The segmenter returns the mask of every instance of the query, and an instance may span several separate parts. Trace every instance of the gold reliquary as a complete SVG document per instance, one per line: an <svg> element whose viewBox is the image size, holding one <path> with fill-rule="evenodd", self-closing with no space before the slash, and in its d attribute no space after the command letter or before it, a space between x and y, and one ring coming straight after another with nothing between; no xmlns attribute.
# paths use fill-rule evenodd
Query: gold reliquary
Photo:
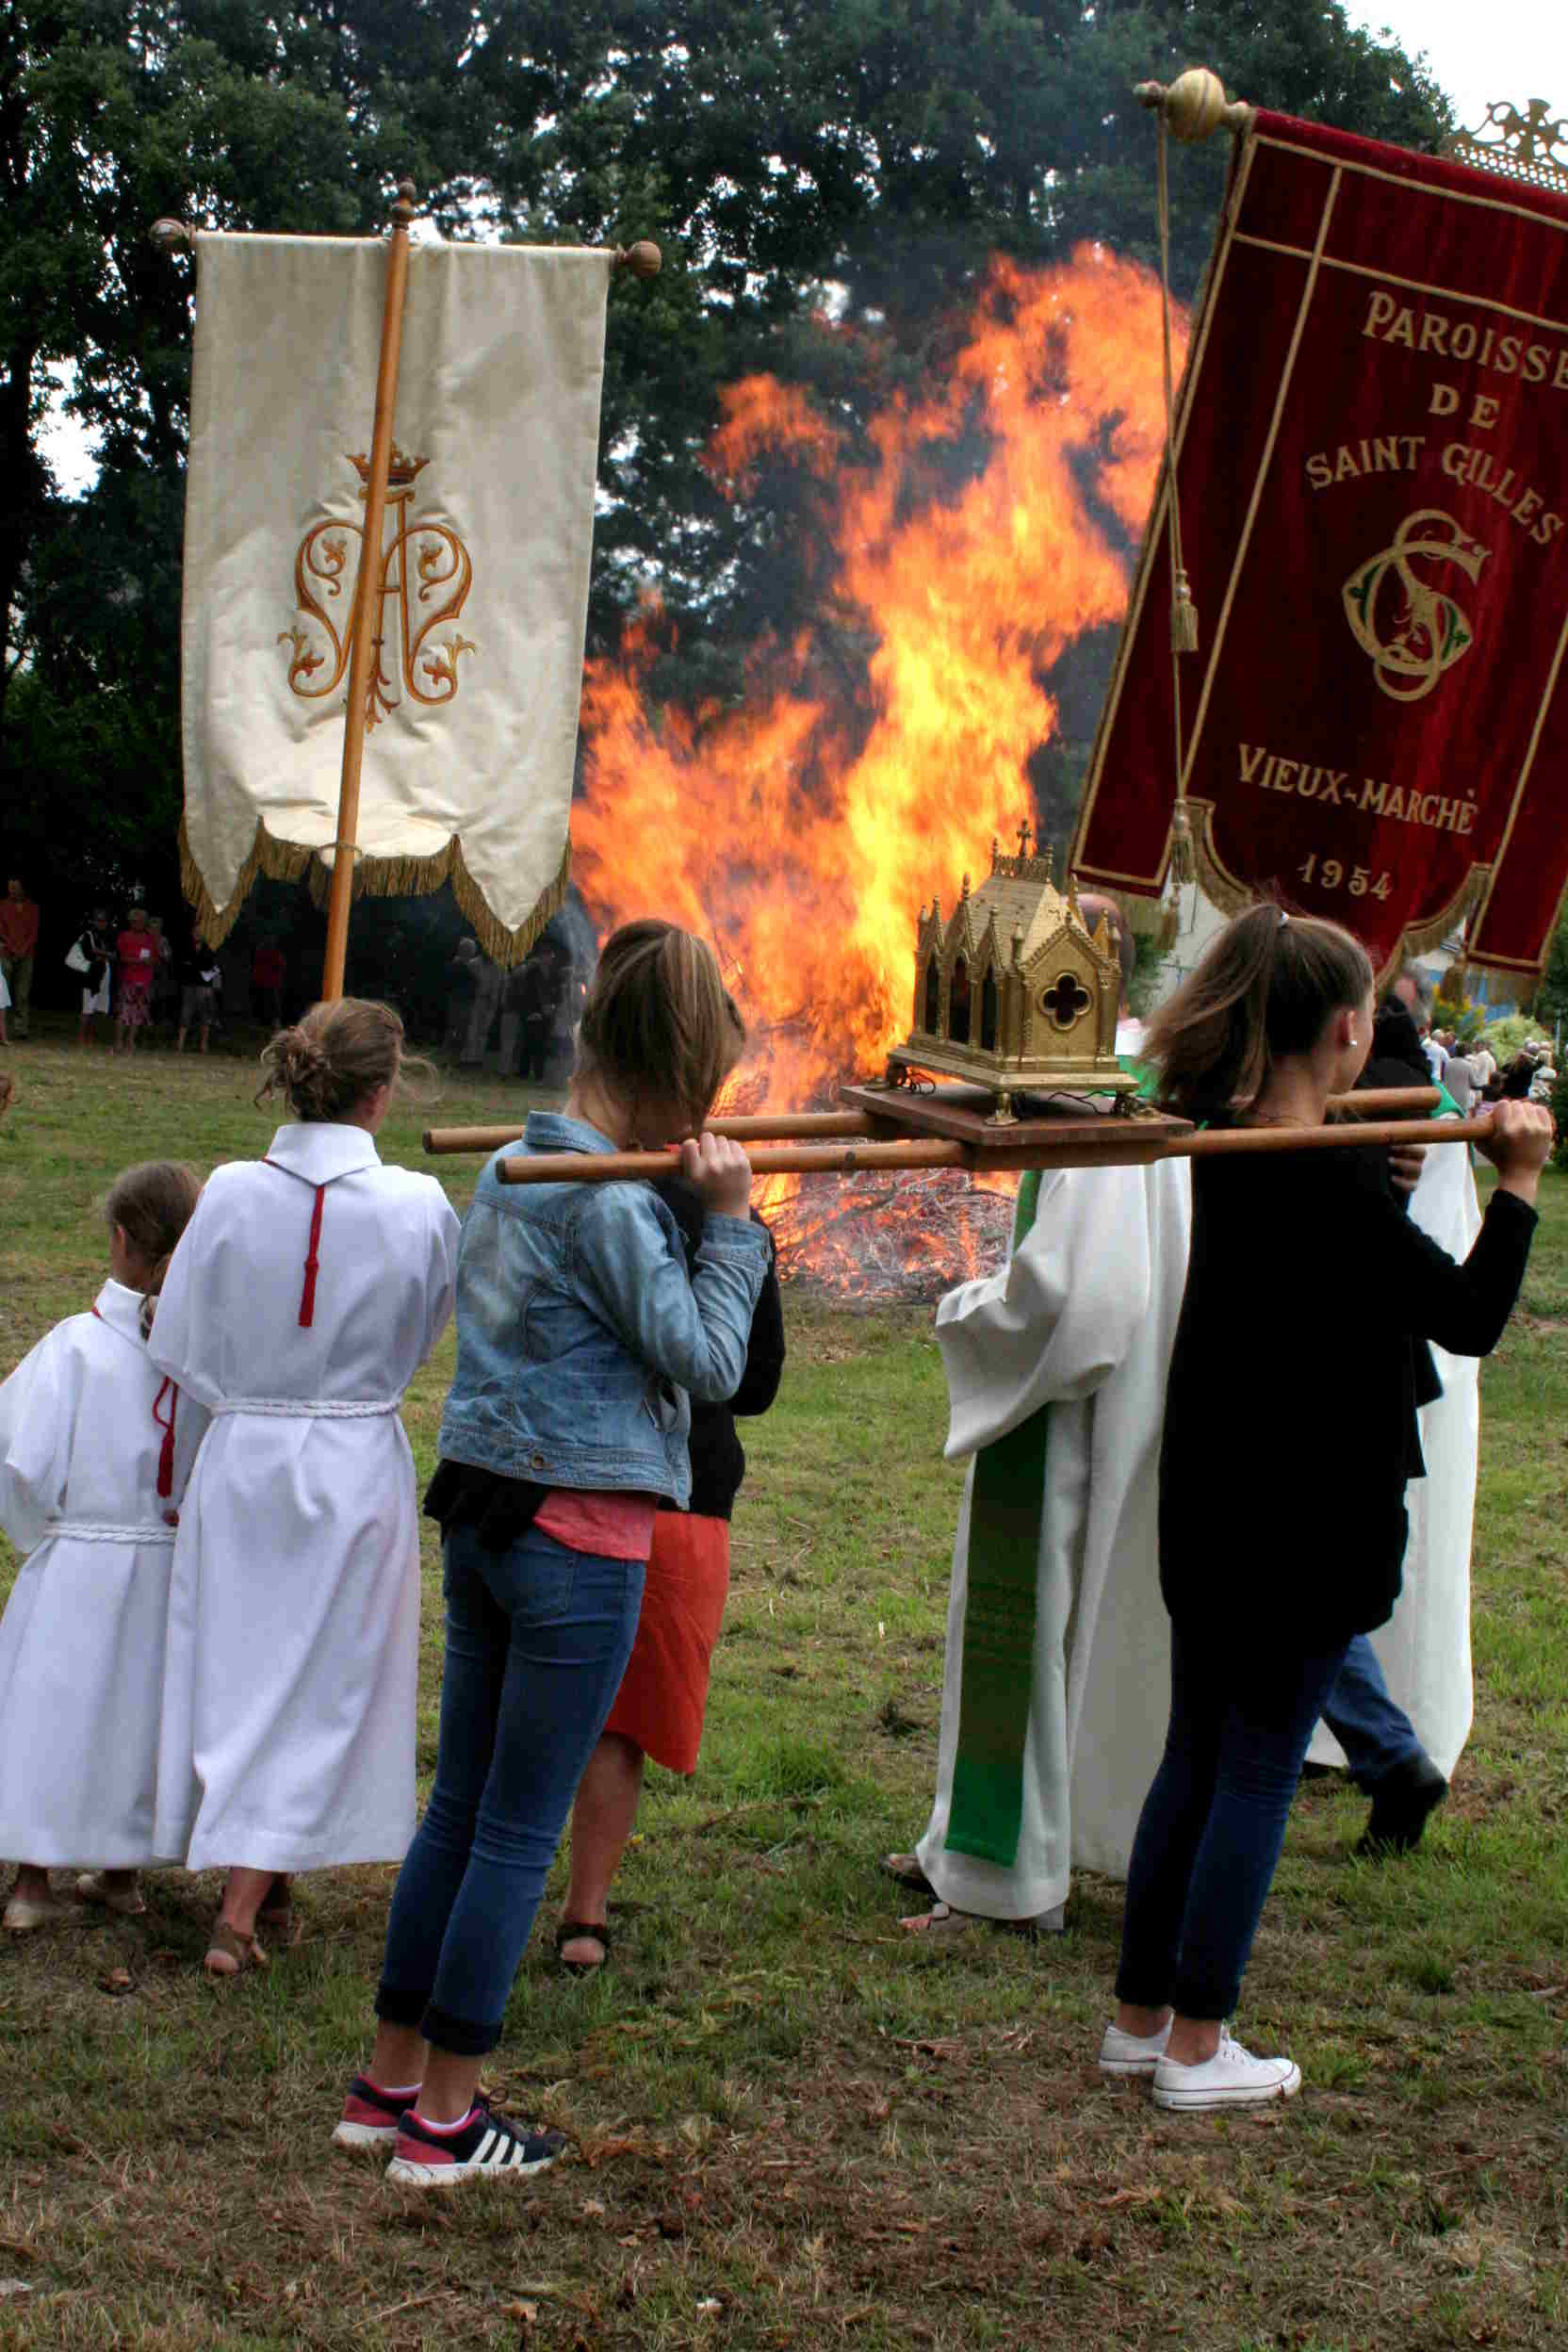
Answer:
<svg viewBox="0 0 1568 2352"><path fill-rule="evenodd" d="M994 1118L1003 1122L1013 1117L1013 1097L1021 1093L1133 1091L1137 1080L1120 1067L1115 1051L1121 980L1119 954L1106 920L1090 928L1079 906L1074 882L1065 896L1053 884L1053 850L1031 856L1028 823L1020 827L1018 854L1004 856L993 839L991 874L972 893L968 875L953 916L944 922L938 900L920 913L915 960L914 1021L908 1040L889 1054L888 1079L898 1084L913 1070L979 1085L997 1097Z"/></svg>

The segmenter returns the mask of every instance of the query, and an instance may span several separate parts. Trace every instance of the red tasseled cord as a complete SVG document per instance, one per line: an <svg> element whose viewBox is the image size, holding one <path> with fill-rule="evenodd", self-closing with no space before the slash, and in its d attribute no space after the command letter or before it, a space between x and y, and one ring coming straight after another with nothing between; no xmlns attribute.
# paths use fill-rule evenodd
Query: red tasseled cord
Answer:
<svg viewBox="0 0 1568 2352"><path fill-rule="evenodd" d="M165 1376L154 1403L153 1415L155 1421L164 1431L159 1456L156 1484L156 1494L165 1499L172 1494L178 1389L172 1378ZM159 1410L167 1394L169 1400L169 1414L166 1422Z"/></svg>
<svg viewBox="0 0 1568 2352"><path fill-rule="evenodd" d="M313 1324L317 1277L319 1264L318 1251L325 1191L325 1184L316 1186L306 1259L304 1263L304 1280L299 1314L300 1327L309 1327Z"/></svg>
<svg viewBox="0 0 1568 2352"><path fill-rule="evenodd" d="M300 1327L308 1328L313 1324L317 1276L318 1269L318 1250L325 1189L325 1184L314 1186L315 1198L304 1270L304 1279L298 1319ZM274 1161L268 1155L263 1164L281 1168L281 1164ZM292 1175L292 1170L282 1170Z"/></svg>

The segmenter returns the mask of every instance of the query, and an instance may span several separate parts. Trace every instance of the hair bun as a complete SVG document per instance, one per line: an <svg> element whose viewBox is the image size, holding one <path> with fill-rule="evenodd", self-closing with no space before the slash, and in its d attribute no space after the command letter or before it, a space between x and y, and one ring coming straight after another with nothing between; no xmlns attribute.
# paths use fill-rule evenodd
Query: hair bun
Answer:
<svg viewBox="0 0 1568 2352"><path fill-rule="evenodd" d="M344 997L316 1004L300 1021L275 1034L260 1054L266 1077L256 1099L258 1104L276 1089L281 1090L296 1116L305 1120L340 1120L378 1086L396 1082L400 1064L402 1024L394 1008L375 1002Z"/></svg>

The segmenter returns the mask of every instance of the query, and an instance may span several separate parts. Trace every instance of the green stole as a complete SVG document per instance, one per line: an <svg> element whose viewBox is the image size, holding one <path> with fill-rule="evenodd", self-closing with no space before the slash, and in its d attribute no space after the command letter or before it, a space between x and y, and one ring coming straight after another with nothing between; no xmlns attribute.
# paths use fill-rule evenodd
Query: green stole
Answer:
<svg viewBox="0 0 1568 2352"><path fill-rule="evenodd" d="M1044 1504L1048 1404L975 1456L970 1512L958 1734L945 1848L1007 1868L1015 1862L1021 1823L1023 1756L1032 1694L1039 1539ZM1011 1242L1015 1254L1033 1227L1038 1200L1040 1173L1031 1169L1021 1178Z"/></svg>
<svg viewBox="0 0 1568 2352"><path fill-rule="evenodd" d="M1024 1750L1032 1695L1040 1535L1044 1511L1049 1403L975 1456L969 1528L958 1732L945 1849L1010 1869L1015 1861L1021 1824ZM1015 1254L1032 1229L1037 1209L1041 1173L1029 1170L1021 1181L1012 1240ZM1153 1081L1131 1056L1119 1055L1123 1069L1137 1072L1144 1094Z"/></svg>

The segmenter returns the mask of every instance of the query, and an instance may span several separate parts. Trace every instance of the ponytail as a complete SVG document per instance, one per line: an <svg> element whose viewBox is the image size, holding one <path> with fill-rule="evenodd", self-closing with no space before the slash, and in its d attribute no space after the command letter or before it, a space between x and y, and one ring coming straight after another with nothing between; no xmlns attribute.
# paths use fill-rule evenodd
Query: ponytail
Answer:
<svg viewBox="0 0 1568 2352"><path fill-rule="evenodd" d="M648 917L624 925L606 940L580 1020L579 1070L598 1077L635 1112L645 1095L655 1094L676 1102L694 1132L701 1128L721 1086L745 1047L745 1029L739 1008L725 988L716 956L707 942L667 922Z"/></svg>
<svg viewBox="0 0 1568 2352"><path fill-rule="evenodd" d="M1334 1012L1361 1005L1373 987L1374 973L1366 952L1350 935L1332 923L1312 918L1290 917L1271 903L1254 906L1231 923L1149 1025L1143 1054L1157 1075L1156 1095L1163 1106L1182 1116L1201 1119L1255 1102L1278 1059L1312 1050Z"/></svg>
<svg viewBox="0 0 1568 2352"><path fill-rule="evenodd" d="M122 1173L103 1201L103 1216L111 1233L118 1226L123 1230L128 1244L148 1273L142 1287L140 1324L143 1338L150 1336L157 1299L175 1248L196 1206L202 1185L194 1171L183 1163L159 1162L139 1165Z"/></svg>
<svg viewBox="0 0 1568 2352"><path fill-rule="evenodd" d="M171 1250L157 1261L143 1289L139 1319L143 1341L149 1340L153 1330L157 1302L173 1253Z"/></svg>

